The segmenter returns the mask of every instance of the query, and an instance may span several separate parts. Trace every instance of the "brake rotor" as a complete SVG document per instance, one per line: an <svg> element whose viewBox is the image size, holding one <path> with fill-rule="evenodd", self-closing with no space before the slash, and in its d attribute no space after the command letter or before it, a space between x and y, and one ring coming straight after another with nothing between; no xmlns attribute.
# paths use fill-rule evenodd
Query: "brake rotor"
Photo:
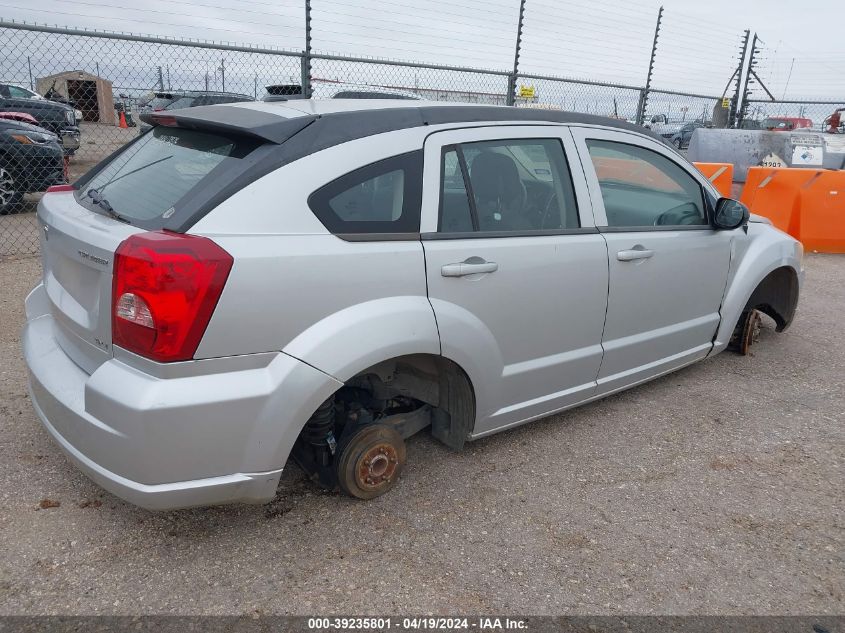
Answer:
<svg viewBox="0 0 845 633"><path fill-rule="evenodd" d="M734 345L738 353L742 355L748 355L751 345L756 342L759 338L762 320L759 311L755 310L750 310L745 316L735 334L735 338Z"/></svg>
<svg viewBox="0 0 845 633"><path fill-rule="evenodd" d="M342 448L337 464L338 483L343 490L352 496L363 499L369 499L382 495L392 488L398 479L405 461L406 455L404 440L397 431L385 425L372 424L355 431Z"/></svg>

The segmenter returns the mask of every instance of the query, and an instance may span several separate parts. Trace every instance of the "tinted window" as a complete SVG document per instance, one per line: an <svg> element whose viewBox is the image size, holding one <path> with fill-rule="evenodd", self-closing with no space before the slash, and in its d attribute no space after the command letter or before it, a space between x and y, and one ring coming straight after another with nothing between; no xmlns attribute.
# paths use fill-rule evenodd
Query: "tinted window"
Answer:
<svg viewBox="0 0 845 633"><path fill-rule="evenodd" d="M419 233L422 180L422 152L418 151L397 156L374 163L344 175L313 193L309 198L309 206L326 228L334 233Z"/></svg>
<svg viewBox="0 0 845 633"><path fill-rule="evenodd" d="M639 146L601 140L588 140L587 145L599 181L609 227L643 227L654 226L707 225L707 220L702 189L698 182L678 164L658 153Z"/></svg>
<svg viewBox="0 0 845 633"><path fill-rule="evenodd" d="M80 200L98 212L100 207L90 205L87 194L90 189L96 189L108 202L116 213L133 223L152 228L165 225L163 214L173 207L192 190L208 181L219 179L226 169L240 162L240 158L253 149L254 145L223 136L199 131L159 126L139 138L107 163L80 189Z"/></svg>
<svg viewBox="0 0 845 633"><path fill-rule="evenodd" d="M579 221L571 177L560 141L555 139L526 139L481 142L462 144L444 152L442 162L441 211L440 232L460 232L474 230L486 232L515 231L548 231L579 228Z"/></svg>

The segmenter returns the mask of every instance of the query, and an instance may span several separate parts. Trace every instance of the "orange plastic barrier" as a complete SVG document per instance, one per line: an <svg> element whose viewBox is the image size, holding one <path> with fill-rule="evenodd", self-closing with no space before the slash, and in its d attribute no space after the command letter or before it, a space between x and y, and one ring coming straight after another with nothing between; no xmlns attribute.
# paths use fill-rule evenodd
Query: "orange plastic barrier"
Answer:
<svg viewBox="0 0 845 633"><path fill-rule="evenodd" d="M802 188L800 195L801 218L800 223L800 240L807 250L829 253L845 253L845 171L822 171Z"/></svg>
<svg viewBox="0 0 845 633"><path fill-rule="evenodd" d="M724 197L732 197L732 190L734 167L732 163L713 163L695 162L694 165L703 175L709 179Z"/></svg>
<svg viewBox="0 0 845 633"><path fill-rule="evenodd" d="M825 171L816 169L751 167L740 200L748 206L751 212L768 218L777 227L801 241L806 249L830 253L845 253L845 171Z"/></svg>

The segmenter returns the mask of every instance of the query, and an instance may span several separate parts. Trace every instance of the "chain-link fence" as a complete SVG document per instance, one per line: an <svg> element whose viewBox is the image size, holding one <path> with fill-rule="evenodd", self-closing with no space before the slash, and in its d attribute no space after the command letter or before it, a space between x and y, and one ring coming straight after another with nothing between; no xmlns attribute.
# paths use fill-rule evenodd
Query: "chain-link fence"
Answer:
<svg viewBox="0 0 845 633"><path fill-rule="evenodd" d="M38 237L33 213L38 194L54 183L73 182L93 166L147 129L150 113L161 109L260 99L269 91L284 94L299 92L317 98L378 93L412 98L557 109L597 114L642 123L668 138L686 122L714 123L714 113L730 99L738 100L748 34L717 25L698 25L708 33L708 47L699 47L683 35L694 25L676 14L649 16L632 11L608 17L623 26L631 21L653 31L654 39L618 38L618 46L605 51L600 65L567 55L570 45L561 37L548 37L554 27L542 22L541 1L521 6L513 68L495 70L444 64L397 61L312 51L309 6L307 2L301 41L286 40L304 48L293 50L0 22L0 154L0 257L37 253ZM780 111L755 100L746 111L746 120ZM586 19L568 19L561 27L595 32L598 27ZM616 73L623 77L641 76L645 83L605 81L604 76ZM506 44L504 29L486 47L499 52ZM458 20L448 26L456 31L439 35L445 41L457 37ZM337 17L327 11L320 24L326 29ZM592 79L555 76L561 70ZM695 93L682 91L691 84L699 88Z"/></svg>

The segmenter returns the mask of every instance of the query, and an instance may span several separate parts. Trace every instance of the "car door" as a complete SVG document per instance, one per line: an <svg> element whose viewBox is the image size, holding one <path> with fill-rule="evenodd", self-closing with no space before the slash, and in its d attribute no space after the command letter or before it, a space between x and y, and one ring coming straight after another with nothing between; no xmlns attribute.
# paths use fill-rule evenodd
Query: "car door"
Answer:
<svg viewBox="0 0 845 633"><path fill-rule="evenodd" d="M727 280L734 232L714 230L709 221L715 197L703 176L662 143L637 134L599 128L575 127L571 128L587 174L598 227L607 242L609 257L609 290L607 314L603 337L604 356L598 378L598 394L610 392L671 370L707 356L720 321L719 311Z"/></svg>
<svg viewBox="0 0 845 633"><path fill-rule="evenodd" d="M607 295L607 253L605 243L595 227L584 177L569 131L563 126L494 126L431 133L425 144L422 237L425 253L429 297L437 320L443 354L467 370L477 397L474 437L538 417L587 399L594 393L602 354L601 337Z"/></svg>

